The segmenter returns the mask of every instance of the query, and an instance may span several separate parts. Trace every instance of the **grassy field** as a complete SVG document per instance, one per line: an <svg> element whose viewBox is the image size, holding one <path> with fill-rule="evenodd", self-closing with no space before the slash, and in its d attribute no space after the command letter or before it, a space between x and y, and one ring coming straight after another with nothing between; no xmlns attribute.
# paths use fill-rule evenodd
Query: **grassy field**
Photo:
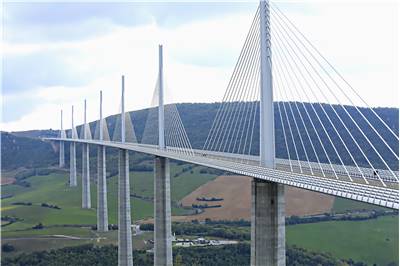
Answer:
<svg viewBox="0 0 400 266"><path fill-rule="evenodd" d="M45 176L34 176L26 179L32 186L28 188L15 185L7 185L2 187L2 193L7 194L13 194L13 197L2 200L2 216L12 216L17 217L23 220L2 228L3 232L12 231L30 228L40 222L46 225L75 224L96 224L96 184L92 181L91 186L92 209L88 210L81 209L81 183L78 179L78 187L72 188L67 186L68 175L67 174L53 174ZM181 174L177 177L173 177L176 172L180 172L184 166L179 166L175 164L171 164L171 199L176 202L191 192L199 186L216 177L213 175L199 173L199 167L193 168L193 173L187 172ZM137 195L151 197L153 194L153 172L130 172L131 192ZM117 224L117 213L118 195L117 176L107 179L108 189L109 222L112 224ZM153 204L151 200L145 200L131 197L132 215L133 221L153 217ZM59 206L62 210L40 207L41 202ZM172 209L173 214L180 215L184 214L186 210L174 206ZM12 205L13 202L31 202L33 206Z"/></svg>
<svg viewBox="0 0 400 266"><path fill-rule="evenodd" d="M184 197L189 194L198 187L211 180L215 179L216 175L204 174L199 174L201 167L193 167L193 174L189 171L182 173L175 177L175 174L182 171L182 169L185 165L180 166L171 162L170 166L171 178L171 197L172 201L179 201ZM143 196L153 196L153 172L141 172L135 173L131 173L131 180L133 180L133 191L137 194Z"/></svg>
<svg viewBox="0 0 400 266"><path fill-rule="evenodd" d="M287 244L293 245L315 251L327 252L338 258L351 258L356 261L360 261L365 262L371 265L387 265L392 262L398 262L399 256L399 252L398 225L399 221L398 216L387 216L372 220L360 221L344 221L326 222L288 226L286 230Z"/></svg>
<svg viewBox="0 0 400 266"><path fill-rule="evenodd" d="M11 232L5 232L4 237L8 238L2 241L12 245L15 249L15 251L10 253L4 252L2 255L6 257L13 256L23 253L61 248L69 246L76 246L86 244L92 244L100 246L103 245L118 245L118 231L111 231L104 233L99 233L88 228L51 228L40 230L31 230ZM148 240L153 239L153 232L145 232L139 235L134 235L132 239L134 249L150 249L152 246ZM54 235L64 235L78 237L81 239L64 238L59 236L54 238ZM12 238L8 237L12 234Z"/></svg>
<svg viewBox="0 0 400 266"><path fill-rule="evenodd" d="M385 210L386 208L374 205L347 199L336 197L332 208L332 212L341 213L348 211L357 210Z"/></svg>
<svg viewBox="0 0 400 266"><path fill-rule="evenodd" d="M366 262L370 265L387 265L391 262L398 262L398 217L386 216L374 220L360 221L341 221L294 225L286 227L286 240L288 245L295 245L311 251L316 251L329 253L339 259L350 258L356 261ZM16 247L17 251L6 255L16 255L22 251L27 252L38 250L44 250L87 243L92 243L96 245L117 244L117 231L112 231L105 233L99 233L86 228L57 227L40 230L9 231L3 232L3 237L8 238L22 237L20 240L4 240ZM150 247L145 241L152 238L153 234L151 232L132 237L135 249L144 249ZM50 236L55 234L73 236L84 238L79 240L57 239L41 239L40 237ZM39 237L35 239L24 240L23 238L35 237Z"/></svg>
<svg viewBox="0 0 400 266"><path fill-rule="evenodd" d="M48 250L61 248L66 247L75 246L93 243L93 241L89 240L79 240L59 239L38 238L34 239L28 239L30 240L23 239L19 239L7 240L3 242L10 244L15 248L15 252L8 253L4 252L1 254L5 257L9 257L16 256L22 253L28 253L38 251Z"/></svg>
<svg viewBox="0 0 400 266"><path fill-rule="evenodd" d="M8 238L12 238L17 237L15 238L26 237L44 236L57 235L64 235L78 237L86 238L93 237L93 233L91 231L89 227L85 228L77 227L48 227L50 228L45 228L40 230L28 229L24 229L13 231L6 231L2 232L2 237Z"/></svg>
<svg viewBox="0 0 400 266"><path fill-rule="evenodd" d="M91 182L92 210L81 210L81 194L80 179L76 188L67 187L68 174L53 174L46 176L35 176L27 179L32 186L27 188L16 185L7 185L2 187L2 193L15 195L11 198L2 200L2 216L14 216L24 220L2 228L2 238L20 238L39 237L28 241L21 239L6 240L19 250L11 255L22 251L26 252L88 243L101 244L117 243L116 231L100 234L87 228L63 227L49 227L42 230L31 230L32 227L40 222L47 226L67 224L96 224L96 184ZM349 258L371 264L384 265L398 260L398 217L382 217L378 219L354 222L350 221L328 222L287 226L287 243L310 250L330 253L337 258ZM199 173L200 166L181 174L183 166L171 163L171 198L176 203L201 185L216 177L212 175ZM130 172L131 192L139 196L148 197L153 197L153 172ZM133 221L153 217L153 203L149 200L131 198ZM109 191L108 195L110 223L117 224L117 177L112 177L107 180ZM332 211L339 212L357 209L374 209L378 207L348 200L336 198ZM134 237L135 248L146 248L145 239L152 239L152 233ZM64 239L43 239L44 236L63 235L82 237L78 240ZM61 210L41 207L40 203L47 203L59 206ZM180 215L184 213L184 209L177 207L173 207L173 214ZM11 205L14 202L32 202L32 206ZM176 177L174 173L181 173Z"/></svg>

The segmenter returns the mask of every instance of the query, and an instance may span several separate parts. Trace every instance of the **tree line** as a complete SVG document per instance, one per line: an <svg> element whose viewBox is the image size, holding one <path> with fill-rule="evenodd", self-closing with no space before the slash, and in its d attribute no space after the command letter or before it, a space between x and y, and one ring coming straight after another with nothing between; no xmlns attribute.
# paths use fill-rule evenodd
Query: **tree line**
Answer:
<svg viewBox="0 0 400 266"><path fill-rule="evenodd" d="M111 245L106 246L82 245L81 246L69 247L54 250L34 252L29 254L22 254L11 257L2 256L2 265L14 266L37 265L46 266L55 265L60 266L79 265L108 266L117 265L118 259L118 251L117 246ZM173 260L175 266L191 265L206 266L246 266L250 264L250 243L237 244L214 247L209 246L205 247L177 247L173 248ZM356 262L350 259L346 260L337 259L328 254L313 252L293 246L286 249L286 266L318 266L322 265L327 266L366 266L366 264L361 262ZM133 250L133 265L153 266L153 254L140 250ZM16 249L11 245L6 243L2 245L2 252L12 252ZM394 263L389 265L396 265Z"/></svg>

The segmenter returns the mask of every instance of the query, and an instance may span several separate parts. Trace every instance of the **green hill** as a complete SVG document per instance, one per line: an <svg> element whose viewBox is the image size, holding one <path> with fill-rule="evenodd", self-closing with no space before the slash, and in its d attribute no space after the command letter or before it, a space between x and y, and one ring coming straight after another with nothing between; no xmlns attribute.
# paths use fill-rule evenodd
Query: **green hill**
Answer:
<svg viewBox="0 0 400 266"><path fill-rule="evenodd" d="M2 187L2 193L12 196L2 200L2 217L8 216L17 218L20 220L1 229L6 236L8 232L24 229L24 230L31 229L36 224L41 223L47 226L61 225L65 224L70 225L76 224L87 225L92 225L96 224L96 185L93 181L91 185L92 210L81 209L81 183L78 179L78 187L71 188L67 185L68 179L68 173L52 173L48 175L37 175L29 177L25 179L31 186L26 187L15 184ZM215 175L200 172L201 167L196 167L192 168L188 165L179 165L173 162L171 165L171 188L172 210L174 215L180 215L191 212L179 206L178 202L185 196L204 183L215 178ZM153 217L153 175L152 171L132 171L130 174L132 213L133 222L134 221ZM118 197L117 176L113 176L107 179L110 223L117 224L117 205ZM43 202L61 208L55 209L40 206Z"/></svg>
<svg viewBox="0 0 400 266"><path fill-rule="evenodd" d="M57 153L58 147L48 142L45 142L37 138L25 137L20 136L13 134L5 132L1 132L1 154L2 152L1 160L2 170L9 170L21 167L31 168L38 167L47 167L55 164L58 157Z"/></svg>
<svg viewBox="0 0 400 266"><path fill-rule="evenodd" d="M2 133L2 168L6 170L14 169L21 166L30 167L44 167L57 164L56 147L52 148L50 144L37 140L38 137L52 137L57 136L59 132L51 130L36 130L20 132ZM186 103L176 105L192 146L196 148L202 148L220 105L219 103ZM356 119L365 134L374 140L380 153L387 160L390 167L396 170L398 169L398 162L381 141L369 127L354 107L345 106L346 110ZM326 113L331 117L332 121L337 127L359 165L368 165L359 150L352 144L352 140L343 126L341 126L332 108L322 104L326 108ZM392 108L376 108L375 110L394 132L398 132L399 124L398 109ZM129 112L131 117L138 140L142 140L145 125L150 109ZM275 139L277 158L287 158L282 126L276 109L275 121L276 129ZM379 121L365 108L360 108L361 112L376 126L393 150L398 150L398 141L382 127ZM331 136L333 142L341 143L323 113L322 107L318 104L305 103L306 108L310 109L312 104L316 111L321 114L322 122ZM353 165L352 161L343 145L338 145L337 149L346 164ZM332 106L346 125L351 125L351 121L340 106ZM250 152L258 155L258 138L259 132L255 130ZM112 137L117 115L107 117L107 126ZM371 161L375 162L377 166L385 168L378 156L371 152L368 156ZM334 157L335 152L331 146L326 145L327 154L332 154L332 163L340 163L339 158ZM311 136L317 153L324 154L324 153L315 136ZM351 131L355 139L363 139L361 133L353 127ZM371 150L366 141L361 141L360 145L363 150ZM299 145L298 152L301 160L306 160L305 154ZM155 138L158 130L154 129L149 132L150 138ZM315 121L316 131L323 132L322 126ZM300 134L307 140L306 131L300 126ZM258 128L259 115L256 111L255 129ZM92 122L90 125L93 135L96 127L96 122ZM68 144L66 150L66 160L68 164L69 154ZM311 151L309 160L316 161L315 157ZM328 162L321 154L321 162ZM302 123L297 115L298 124ZM81 127L77 126L78 135ZM295 105L291 102L286 105ZM78 159L81 154L78 150ZM291 153L292 158L297 157ZM290 149L293 154L295 149ZM312 116L313 121L317 118Z"/></svg>

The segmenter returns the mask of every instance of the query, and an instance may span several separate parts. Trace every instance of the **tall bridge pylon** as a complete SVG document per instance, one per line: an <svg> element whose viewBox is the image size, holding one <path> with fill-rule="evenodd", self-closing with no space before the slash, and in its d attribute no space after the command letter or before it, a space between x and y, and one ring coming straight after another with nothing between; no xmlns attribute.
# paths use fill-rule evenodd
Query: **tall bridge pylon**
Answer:
<svg viewBox="0 0 400 266"><path fill-rule="evenodd" d="M132 248L132 240L131 217L130 189L129 168L129 151L126 149L119 149L118 188L118 259L118 265L130 266L133 265ZM121 82L121 116L120 114L121 122L121 143L125 143L126 138L125 127L125 77L122 75Z"/></svg>
<svg viewBox="0 0 400 266"><path fill-rule="evenodd" d="M97 227L98 231L103 232L108 231L108 215L107 192L106 169L106 147L101 145L97 146ZM98 133L98 139L101 141L105 140L104 135L108 135L107 127L106 122L103 118L103 114L102 103L103 102L102 91L100 91L100 108L99 112Z"/></svg>
<svg viewBox="0 0 400 266"><path fill-rule="evenodd" d="M77 186L77 179L76 160L76 143L74 142L70 142L70 174L69 183L70 187L74 187ZM77 139L78 137L75 126L74 125L74 106L72 106L71 111L71 134L70 138L73 139Z"/></svg>
<svg viewBox="0 0 400 266"><path fill-rule="evenodd" d="M251 265L277 265L281 266L285 265L285 207L284 184L255 179L252 180L251 197ZM274 116L272 70L271 45L270 20L269 0L261 0L259 9L260 23L259 31L260 33L260 166L271 168L275 168L275 145Z"/></svg>
<svg viewBox="0 0 400 266"><path fill-rule="evenodd" d="M59 146L59 166L60 168L64 168L65 166L65 157L64 146L64 142L62 141L60 141ZM64 129L63 128L63 111L62 109L60 114L61 122L60 136L60 138L66 138L66 133Z"/></svg>
<svg viewBox="0 0 400 266"><path fill-rule="evenodd" d="M90 182L90 172L89 149L89 145L87 144L83 144L82 147L82 208L86 209L90 209L91 207L91 203ZM86 110L87 112L86 98L84 101L84 123L82 127L81 128L81 138L84 139L91 139L91 135L89 126L87 123L87 115Z"/></svg>
<svg viewBox="0 0 400 266"><path fill-rule="evenodd" d="M154 227L154 237L155 241L154 248L154 265L165 265L172 266L172 245L171 222L171 207L170 184L170 174L169 159L165 157L156 156L154 160L154 218L155 222ZM163 48L160 44L159 50L158 91L159 100L158 111L158 125L159 150L166 150L165 140L164 97L163 63Z"/></svg>

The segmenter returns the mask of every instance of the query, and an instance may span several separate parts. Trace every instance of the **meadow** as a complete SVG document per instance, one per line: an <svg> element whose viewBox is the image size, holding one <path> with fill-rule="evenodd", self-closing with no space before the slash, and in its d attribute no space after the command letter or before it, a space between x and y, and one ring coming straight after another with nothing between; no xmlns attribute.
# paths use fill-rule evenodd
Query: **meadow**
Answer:
<svg viewBox="0 0 400 266"><path fill-rule="evenodd" d="M72 188L67 185L68 177L67 173L63 174L52 174L44 176L34 176L27 179L31 186L29 187L24 187L17 185L8 185L2 187L2 194L12 194L13 197L2 200L2 216L13 216L23 220L2 228L3 232L25 229L29 229L40 222L46 226L57 225L70 225L74 224L87 225L92 225L96 224L96 207L97 203L96 190L96 184L91 181L91 195L92 209L81 209L81 181L78 174L78 186ZM188 211L178 206L177 202L198 187L207 182L214 179L215 175L199 173L201 167L195 167L191 171L181 172L185 165L178 165L171 162L171 198L174 203L172 209L173 215L182 215ZM153 195L153 172L130 172L131 193L143 197L151 197L146 199L131 197L132 215L133 222L134 221L153 217L153 204L151 198ZM117 224L118 185L117 175L107 179L108 191L109 224ZM41 203L46 203L60 207L62 209L56 209L41 207ZM32 206L18 205L12 205L16 202L31 202Z"/></svg>
<svg viewBox="0 0 400 266"><path fill-rule="evenodd" d="M42 176L34 176L27 179L31 187L15 185L2 186L2 193L15 195L13 197L1 200L2 206L2 216L14 216L22 220L2 228L2 237L7 238L6 242L15 246L18 251L5 255L9 256L24 252L92 243L98 245L117 243L117 231L101 233L91 230L90 225L96 224L96 184L91 182L92 209L87 210L81 209L81 184L79 176L78 187L71 188L67 185L68 173L61 173ZM366 262L370 265L385 265L398 260L398 216L387 216L376 219L361 221L345 221L325 222L287 226L286 231L287 244L313 251L331 253L335 258L349 259ZM189 211L179 206L178 202L187 195L200 186L217 177L211 174L200 173L201 167L190 168L190 165L181 165L171 162L171 194L173 215L182 215ZM153 173L135 171L130 173L131 193L137 195L131 198L133 222L153 217ZM107 179L108 188L109 220L110 224L117 224L117 175ZM376 209L374 206L343 199L335 199L332 211L338 212L355 209ZM147 247L144 240L153 238L151 232L133 238L135 248L142 248ZM63 235L79 237L81 239L46 238L55 235ZM56 209L41 207L41 203L56 205L62 209ZM41 222L46 227L38 231L31 228ZM12 205L16 202L31 202L32 206ZM73 225L88 225L81 227L70 227ZM60 225L69 225L65 227Z"/></svg>
<svg viewBox="0 0 400 266"><path fill-rule="evenodd" d="M398 226L399 222L398 216L386 216L375 219L360 221L342 221L324 222L308 224L301 224L293 226L288 226L286 230L287 245L295 245L309 250L329 253L335 257L365 262L369 265L387 265L392 262L396 263L392 265L398 265L399 255L399 230Z"/></svg>
<svg viewBox="0 0 400 266"><path fill-rule="evenodd" d="M334 203L332 207L332 212L341 213L353 210L389 210L389 209L382 207L357 201L336 197Z"/></svg>

